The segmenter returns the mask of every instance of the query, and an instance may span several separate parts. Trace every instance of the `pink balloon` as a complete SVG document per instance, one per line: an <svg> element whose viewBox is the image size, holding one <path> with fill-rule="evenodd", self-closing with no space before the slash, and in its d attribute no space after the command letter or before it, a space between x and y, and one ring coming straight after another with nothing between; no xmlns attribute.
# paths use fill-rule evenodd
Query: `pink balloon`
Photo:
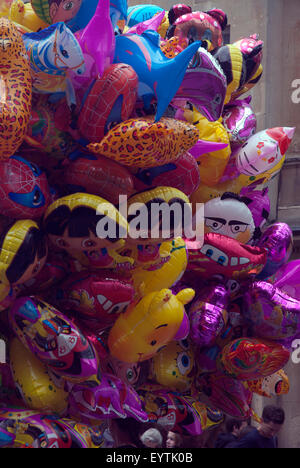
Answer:
<svg viewBox="0 0 300 468"><path fill-rule="evenodd" d="M141 34L145 31L149 29L157 31L165 15L165 11L163 10L153 17L145 21L139 23L133 26L125 32L127 33L125 34Z"/></svg>
<svg viewBox="0 0 300 468"><path fill-rule="evenodd" d="M80 88L83 84L87 84L90 79L95 79L99 73L100 77L106 68L113 62L115 51L115 37L109 13L110 4L110 0L100 0L97 7L94 15L85 28L75 34L80 45L84 56L87 71L79 77L72 73L72 80L75 87Z"/></svg>
<svg viewBox="0 0 300 468"><path fill-rule="evenodd" d="M287 263L278 270L274 276L274 285L282 291L288 294L292 297L296 299L300 300L300 260L298 259Z"/></svg>

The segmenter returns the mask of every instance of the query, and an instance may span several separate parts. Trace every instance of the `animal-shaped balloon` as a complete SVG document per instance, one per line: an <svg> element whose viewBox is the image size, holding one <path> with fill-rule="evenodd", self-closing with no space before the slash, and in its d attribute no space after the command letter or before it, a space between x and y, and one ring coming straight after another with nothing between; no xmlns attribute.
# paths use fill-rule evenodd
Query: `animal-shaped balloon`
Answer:
<svg viewBox="0 0 300 468"><path fill-rule="evenodd" d="M189 196L197 189L200 183L200 175L197 162L195 158L188 151L179 156L176 160L163 165L145 169L141 168L134 172L134 185L137 191L140 191L154 187L161 186L171 186L181 191Z"/></svg>
<svg viewBox="0 0 300 468"><path fill-rule="evenodd" d="M262 248L246 245L234 239L214 232L205 234L203 246L199 249L188 249L189 257L187 271L192 271L204 279L210 278L215 275L220 275L225 278L231 278L237 280L247 279L259 274L266 262L266 250Z"/></svg>
<svg viewBox="0 0 300 468"><path fill-rule="evenodd" d="M244 295L244 314L249 324L251 335L272 340L278 340L298 335L300 328L300 304L299 300L291 297L268 282L262 281L252 283Z"/></svg>
<svg viewBox="0 0 300 468"><path fill-rule="evenodd" d="M148 293L159 290L164 287L169 288L178 282L183 274L187 266L188 256L185 241L180 237L175 237L175 238L162 244L163 252L160 249L160 255L161 259L160 263L153 264L147 267L142 268L138 268L131 273L131 275L136 293L142 296Z"/></svg>
<svg viewBox="0 0 300 468"><path fill-rule="evenodd" d="M98 358L92 344L86 338L78 327L70 320L55 308L42 300L35 297L28 297L24 296L16 300L10 312L9 318L12 328L24 346L28 349L55 373L67 380L74 382L83 380L86 382L91 381L98 382L100 377L100 372Z"/></svg>
<svg viewBox="0 0 300 468"><path fill-rule="evenodd" d="M138 78L135 72L131 66L119 63L111 65L105 69L104 73L97 77L90 90L86 99L81 107L77 122L77 126L82 136L90 143L96 143L101 141L111 128L120 123L129 119L133 111L137 96Z"/></svg>
<svg viewBox="0 0 300 468"><path fill-rule="evenodd" d="M83 153L82 156L71 162L64 168L62 176L62 184L68 184L69 191L80 192L85 192L103 197L113 204L118 205L120 200L121 195L129 197L135 192L133 176L126 167L110 159L97 155L89 155L85 158Z"/></svg>
<svg viewBox="0 0 300 468"><path fill-rule="evenodd" d="M71 417L80 421L92 425L99 424L103 419L112 418L122 418L131 417L139 421L144 422L148 422L148 415L143 409L141 400L136 392L130 385L126 385L122 380L113 375L103 373L99 385L88 387L84 384L76 384L70 389L69 402L69 412Z"/></svg>
<svg viewBox="0 0 300 468"><path fill-rule="evenodd" d="M243 382L219 372L201 374L195 378L193 386L195 390L198 394L201 401L203 401L233 418L244 420L248 419L252 414L251 404L252 400L252 392L244 386Z"/></svg>
<svg viewBox="0 0 300 468"><path fill-rule="evenodd" d="M57 93L65 93L69 107L72 109L76 104L76 98L74 89L70 80L67 76L67 70L71 70L80 76L85 70L83 54L80 45L71 30L66 26L64 22L58 22L39 32L29 33L23 34L23 41L30 61L32 81L32 88L33 92L50 94Z"/></svg>
<svg viewBox="0 0 300 468"><path fill-rule="evenodd" d="M15 155L4 161L0 161L0 177L1 181L0 194L0 213L15 219L36 219L41 218L51 201L50 190L45 172L34 164L19 156Z"/></svg>
<svg viewBox="0 0 300 468"><path fill-rule="evenodd" d="M266 249L267 253L267 260L264 268L257 277L259 279L266 279L274 275L279 268L286 263L287 263L293 250L293 234L291 229L287 223L276 223L267 227L262 234L262 235L257 244L258 246Z"/></svg>
<svg viewBox="0 0 300 468"><path fill-rule="evenodd" d="M201 183L213 186L219 182L224 172L230 156L231 152L229 136L225 128L219 120L211 122L199 112L197 110L193 105L191 110L188 105L177 113L177 118L182 118L191 124L196 126L199 132L199 138L206 141L219 143L220 147L210 148L208 147L206 152L199 152L197 146L193 147L189 151L197 160Z"/></svg>
<svg viewBox="0 0 300 468"><path fill-rule="evenodd" d="M164 11L163 8L157 5L149 4L141 4L143 5L139 5L129 6L127 12L127 24L130 28L138 24L148 20L152 18L158 13Z"/></svg>
<svg viewBox="0 0 300 468"><path fill-rule="evenodd" d="M141 34L145 31L149 29L156 31L158 31L159 27L161 24L165 16L165 11L163 10L156 14L151 18L147 20L140 22L124 31L127 34Z"/></svg>
<svg viewBox="0 0 300 468"><path fill-rule="evenodd" d="M95 195L80 193L69 195L58 199L48 207L44 217L44 222L45 230L48 235L50 242L58 248L66 251L83 265L98 268L107 268L116 266L119 263L134 263L131 259L119 256L117 252L124 244L124 239L127 235L128 226L126 220L118 210L110 202Z"/></svg>
<svg viewBox="0 0 300 468"><path fill-rule="evenodd" d="M205 224L204 231L205 233L214 232L233 238L244 244L248 243L253 238L255 231L255 225L252 213L241 197L238 196L229 192L225 192L221 197L215 198L209 201L204 204L204 216Z"/></svg>
<svg viewBox="0 0 300 468"><path fill-rule="evenodd" d="M165 289L160 290L146 295L136 303L132 303L127 309L125 313L120 315L111 329L108 338L108 346L111 354L115 357L126 362L140 362L151 358L163 346L171 341L186 338L189 331L189 322L184 307L194 296L194 290L190 289L186 289L179 292L176 296L172 294L171 290Z"/></svg>
<svg viewBox="0 0 300 468"><path fill-rule="evenodd" d="M278 396L288 394L290 388L289 379L283 369L280 370L271 375L258 380L253 380L245 382L244 383L248 389L252 392L262 396L270 398L273 396Z"/></svg>
<svg viewBox="0 0 300 468"><path fill-rule="evenodd" d="M285 154L292 140L294 134L295 128L289 127L276 127L259 132L248 139L235 156L237 169L240 173L248 175L254 175L261 174L277 165Z"/></svg>
<svg viewBox="0 0 300 468"><path fill-rule="evenodd" d="M234 147L242 145L256 132L257 125L257 121L256 116L250 104L252 98L253 97L249 96L242 100L231 101L230 104L225 107L223 113L223 124L225 128L229 135L231 145Z"/></svg>
<svg viewBox="0 0 300 468"><path fill-rule="evenodd" d="M182 340L180 341L175 341L171 342L164 348L155 354L152 359L151 368L151 379L173 391L177 391L181 393L189 390L195 376L196 370L196 365L194 355L194 351L189 341L187 340Z"/></svg>
<svg viewBox="0 0 300 468"><path fill-rule="evenodd" d="M217 359L217 366L220 371L237 379L242 380L254 380L271 375L286 365L289 359L290 355L289 351L284 347L276 342L264 340L259 338L250 338L242 337L231 342L223 348Z"/></svg>
<svg viewBox="0 0 300 468"><path fill-rule="evenodd" d="M30 71L30 66L26 56L26 50L22 40L22 36L14 24L6 18L0 18L0 41L2 45L0 51L1 70L0 71L1 92L0 117L0 159L4 160L13 155L18 149L22 143L26 133L30 115L31 107L32 87Z"/></svg>
<svg viewBox="0 0 300 468"><path fill-rule="evenodd" d="M37 410L44 412L49 412L63 415L67 409L68 403L68 393L63 388L59 388L49 372L47 366L41 361L16 338L13 338L10 343L9 348L10 364L15 384L27 408Z"/></svg>
<svg viewBox="0 0 300 468"><path fill-rule="evenodd" d="M15 286L20 285L31 279L39 273L45 264L48 252L46 240L44 233L36 222L32 220L18 220L7 226L1 234L0 241L0 271L2 286L9 285Z"/></svg>
<svg viewBox="0 0 300 468"><path fill-rule="evenodd" d="M32 7L30 3L25 3L21 0L9 0L7 9L0 12L0 16L5 16L16 25L16 27L20 29L24 32L31 32L46 28L49 25L43 21L37 16Z"/></svg>
<svg viewBox="0 0 300 468"><path fill-rule="evenodd" d="M206 118L210 121L217 121L222 115L223 108L227 87L226 78L219 64L210 53L205 50L204 48L200 47L193 58L188 67L181 83L180 87L175 96L172 102L176 103L177 99L185 99L189 102Z"/></svg>
<svg viewBox="0 0 300 468"><path fill-rule="evenodd" d="M213 344L218 334L225 328L228 318L229 293L221 283L213 283L208 285L198 292L196 299L193 300L189 308L190 330L190 337L193 343L199 346L209 346Z"/></svg>
<svg viewBox="0 0 300 468"><path fill-rule="evenodd" d="M179 87L189 63L201 43L197 42L188 46L184 51L172 59L168 59L163 53L160 48L160 36L156 31L148 30L140 35L136 34L130 35L120 35L116 37L116 50L114 63L126 63L132 66L139 78L139 85L138 94L143 99L146 109L149 108L152 99L156 97L157 103L157 109L155 117L155 122L160 120Z"/></svg>
<svg viewBox="0 0 300 468"><path fill-rule="evenodd" d="M1 448L100 448L104 442L102 433L98 429L72 420L68 418L61 418L57 415L31 410L5 406L0 409L0 444Z"/></svg>
<svg viewBox="0 0 300 468"><path fill-rule="evenodd" d="M202 41L206 46L209 51L221 46L223 42L222 32L225 28L227 24L227 15L220 9L214 9L204 12L200 11L192 12L190 7L180 4L172 7L169 13L169 18L170 26L167 33L167 37L177 36L182 39L185 39L187 45L195 41Z"/></svg>
<svg viewBox="0 0 300 468"><path fill-rule="evenodd" d="M73 275L58 287L57 299L62 308L71 310L78 320L80 324L96 333L113 325L118 315L126 310L127 307L133 299L134 295L134 289L130 282L121 279L120 275L110 271L96 272L84 271Z"/></svg>
<svg viewBox="0 0 300 468"><path fill-rule="evenodd" d="M110 130L100 143L91 143L87 145L87 149L95 154L99 154L112 159L126 166L136 168L150 168L174 161L182 154L196 144L198 140L197 129L193 125L170 118L164 117L157 123L152 116L148 117L130 119L121 123Z"/></svg>

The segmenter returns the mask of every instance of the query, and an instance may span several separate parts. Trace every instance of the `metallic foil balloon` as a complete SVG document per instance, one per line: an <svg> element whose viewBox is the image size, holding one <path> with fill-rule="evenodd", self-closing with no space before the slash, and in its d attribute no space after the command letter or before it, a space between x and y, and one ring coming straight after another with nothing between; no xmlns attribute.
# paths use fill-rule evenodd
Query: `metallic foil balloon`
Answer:
<svg viewBox="0 0 300 468"><path fill-rule="evenodd" d="M104 442L102 434L97 428L93 428L81 423L77 423L70 419L66 418L60 418L54 414L43 413L36 411L23 409L19 409L14 407L4 407L0 409L0 448L100 448Z"/></svg>
<svg viewBox="0 0 300 468"><path fill-rule="evenodd" d="M130 385L126 385L122 380L110 374L103 373L99 384L95 386L88 386L84 383L75 385L70 389L69 398L69 413L71 417L88 424L94 425L104 419L111 418L121 418L132 417L138 421L145 422L149 421L146 413L143 409L141 400L136 392Z"/></svg>
<svg viewBox="0 0 300 468"><path fill-rule="evenodd" d="M217 372L213 373L201 374L194 380L194 387L197 392L200 392L199 399L218 409L233 418L245 420L251 417L252 412L251 408L252 392L245 387L242 382L229 376L225 375L221 372Z"/></svg>
<svg viewBox="0 0 300 468"><path fill-rule="evenodd" d="M277 271L272 279L272 283L278 288L282 291L299 300L300 300L300 260L293 260L281 266Z"/></svg>
<svg viewBox="0 0 300 468"><path fill-rule="evenodd" d="M226 106L223 112L223 124L229 135L231 144L237 146L243 145L256 131L257 123L255 114L253 110L250 105L252 97L249 96L243 100L239 100L231 101L229 105Z"/></svg>
<svg viewBox="0 0 300 468"><path fill-rule="evenodd" d="M290 356L290 352L283 346L275 342L269 341L259 338L248 338L242 337L231 342L223 348L217 359L217 366L220 371L239 380L255 380L272 374L286 365Z"/></svg>
<svg viewBox="0 0 300 468"><path fill-rule="evenodd" d="M248 389L252 392L265 397L279 396L280 395L288 394L290 388L289 379L283 369L280 370L271 375L258 380L253 380L244 382Z"/></svg>
<svg viewBox="0 0 300 468"><path fill-rule="evenodd" d="M285 223L276 223L266 228L256 246L263 248L267 251L267 260L263 269L257 277L257 279L262 280L266 279L275 274L278 269L288 261L293 249L293 234L291 228Z"/></svg>
<svg viewBox="0 0 300 468"><path fill-rule="evenodd" d="M247 319L253 336L261 337L274 340L278 340L294 336L300 332L300 301L289 296L268 282L260 281L252 284L246 291L244 295L244 315Z"/></svg>
<svg viewBox="0 0 300 468"><path fill-rule="evenodd" d="M190 330L190 338L197 346L208 346L212 344L217 336L225 326L227 321L227 310L229 302L229 294L225 287L221 284L217 284L213 283L204 288L197 296L189 308Z"/></svg>
<svg viewBox="0 0 300 468"><path fill-rule="evenodd" d="M12 328L24 346L28 349L55 373L64 378L73 382L84 381L92 381L97 383L100 371L99 367L98 358L92 345L86 338L81 331L73 322L52 306L36 297L28 297L24 296L16 300L11 308L9 318Z"/></svg>

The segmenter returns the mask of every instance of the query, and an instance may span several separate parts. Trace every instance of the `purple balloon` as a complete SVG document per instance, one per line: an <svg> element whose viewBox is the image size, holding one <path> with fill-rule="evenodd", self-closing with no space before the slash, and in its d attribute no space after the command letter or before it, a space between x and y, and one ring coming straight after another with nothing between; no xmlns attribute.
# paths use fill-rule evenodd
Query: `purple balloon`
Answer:
<svg viewBox="0 0 300 468"><path fill-rule="evenodd" d="M293 246L293 234L289 226L285 223L276 223L266 228L256 246L266 249L267 253L267 261L264 268L257 277L257 279L262 280L269 278L276 273L279 268L287 262L292 252Z"/></svg>
<svg viewBox="0 0 300 468"><path fill-rule="evenodd" d="M240 146L244 144L256 131L257 123L255 114L250 105L252 97L248 96L246 99L233 101L228 105L224 108L223 117L223 124L229 135L231 144L236 146Z"/></svg>
<svg viewBox="0 0 300 468"><path fill-rule="evenodd" d="M300 259L294 260L282 266L276 273L274 277L274 282L273 282L275 286L291 296L296 299L300 300Z"/></svg>
<svg viewBox="0 0 300 468"><path fill-rule="evenodd" d="M221 117L223 109L227 86L226 78L221 68L212 55L203 48L199 48L185 73L183 80L173 100L175 104L178 99L185 99L192 103L197 109L202 114L210 121L216 121Z"/></svg>
<svg viewBox="0 0 300 468"><path fill-rule="evenodd" d="M114 375L108 374L102 374L100 385L85 385L84 382L69 387L69 415L83 422L86 421L87 424L95 423L104 419L111 418L122 418L131 417L139 421L145 422L148 421L148 415L143 411L141 399L133 388Z"/></svg>
<svg viewBox="0 0 300 468"><path fill-rule="evenodd" d="M250 210L252 214L255 225L255 227L261 229L264 225L269 217L270 211L270 200L268 194L269 189L267 187L262 190L256 190L248 186L243 188L240 192L240 195Z"/></svg>
<svg viewBox="0 0 300 468"><path fill-rule="evenodd" d="M229 302L229 293L224 285L212 283L203 289L192 303L189 309L190 327L191 327L190 334L191 339L197 346L209 346L214 343L216 337L222 330L226 324L228 315L227 310Z"/></svg>
<svg viewBox="0 0 300 468"><path fill-rule="evenodd" d="M252 334L256 337L260 337L275 340L279 340L290 337L296 336L300 331L300 301L291 297L270 283L262 281L258 281L253 283L246 292L244 296L244 317L248 320Z"/></svg>

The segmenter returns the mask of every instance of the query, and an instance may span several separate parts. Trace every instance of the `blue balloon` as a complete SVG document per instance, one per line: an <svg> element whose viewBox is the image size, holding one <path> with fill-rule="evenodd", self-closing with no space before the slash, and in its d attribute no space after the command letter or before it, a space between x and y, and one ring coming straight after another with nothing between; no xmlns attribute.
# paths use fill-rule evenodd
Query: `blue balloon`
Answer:
<svg viewBox="0 0 300 468"><path fill-rule="evenodd" d="M155 14L159 12L164 11L163 8L160 7L156 5L146 4L141 4L143 5L138 5L129 7L127 13L127 24L130 28L131 27L141 22L143 22L152 18Z"/></svg>
<svg viewBox="0 0 300 468"><path fill-rule="evenodd" d="M167 58L160 49L160 36L156 31L148 30L141 35L133 34L116 36L116 43L114 63L125 63L129 65L134 69L138 76L139 81L138 94L143 99L145 107L148 108L153 98L157 98L157 109L155 121L160 120L172 99L180 86L190 61L198 49L201 45L201 41L194 42L175 57L171 59Z"/></svg>

